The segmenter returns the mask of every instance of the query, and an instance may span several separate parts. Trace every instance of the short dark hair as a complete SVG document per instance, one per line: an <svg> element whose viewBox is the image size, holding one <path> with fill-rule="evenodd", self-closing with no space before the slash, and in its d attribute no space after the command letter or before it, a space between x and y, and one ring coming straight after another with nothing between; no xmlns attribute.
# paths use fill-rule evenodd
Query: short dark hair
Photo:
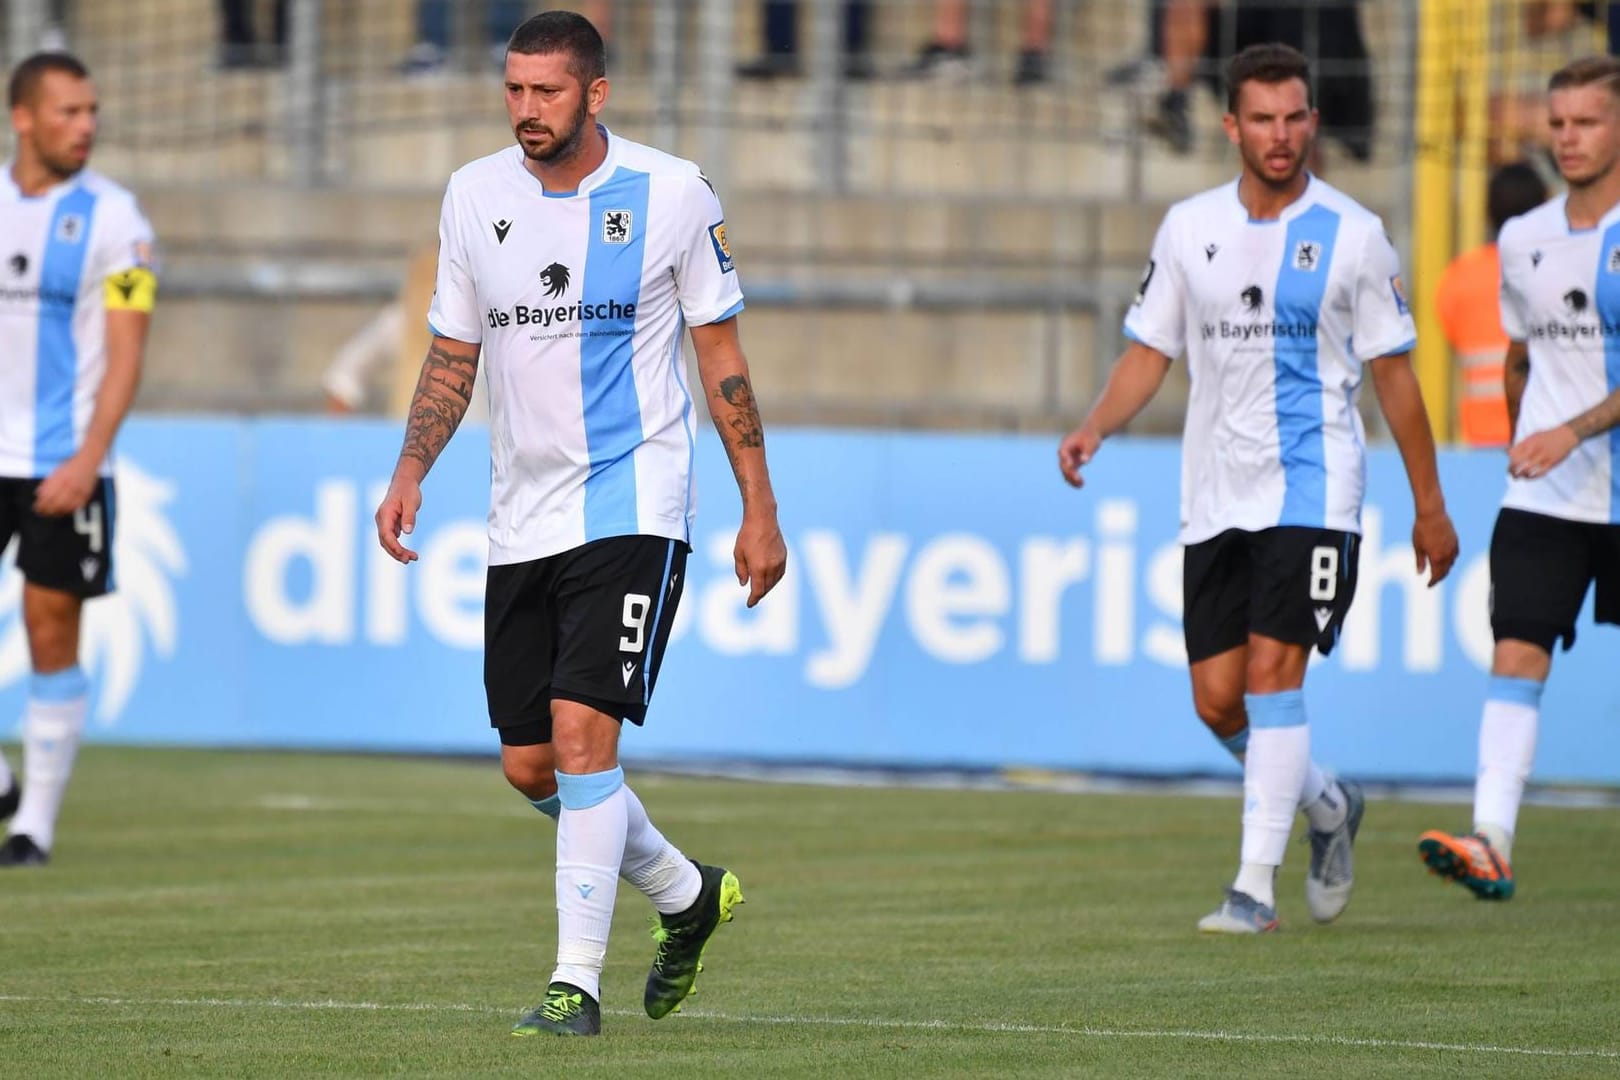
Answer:
<svg viewBox="0 0 1620 1080"><path fill-rule="evenodd" d="M1602 82L1607 84L1607 88L1612 95L1620 98L1620 58L1594 55L1580 58L1572 61L1554 73L1549 79L1548 88L1549 93L1563 89L1584 86Z"/></svg>
<svg viewBox="0 0 1620 1080"><path fill-rule="evenodd" d="M604 43L598 31L588 19L572 11L554 10L540 13L528 19L514 31L507 45L507 51L524 55L548 54L561 52L569 55L569 71L586 86L605 75L606 67Z"/></svg>
<svg viewBox="0 0 1620 1080"><path fill-rule="evenodd" d="M1532 166L1524 162L1513 162L1500 167L1491 177L1488 188L1488 215L1493 237L1508 220L1528 212L1546 201L1548 197L1548 189L1541 177Z"/></svg>
<svg viewBox="0 0 1620 1080"><path fill-rule="evenodd" d="M1232 57L1226 68L1227 110L1236 114L1239 92L1244 84L1253 81L1272 85L1299 78L1305 84L1308 104L1314 108L1315 102L1309 61L1301 52L1290 46L1279 43L1261 43L1249 46Z"/></svg>
<svg viewBox="0 0 1620 1080"><path fill-rule="evenodd" d="M40 52L27 57L14 68L10 77L8 89L8 107L13 108L31 103L45 74L49 72L58 72L80 79L88 79L90 75L88 68L73 55L63 52Z"/></svg>

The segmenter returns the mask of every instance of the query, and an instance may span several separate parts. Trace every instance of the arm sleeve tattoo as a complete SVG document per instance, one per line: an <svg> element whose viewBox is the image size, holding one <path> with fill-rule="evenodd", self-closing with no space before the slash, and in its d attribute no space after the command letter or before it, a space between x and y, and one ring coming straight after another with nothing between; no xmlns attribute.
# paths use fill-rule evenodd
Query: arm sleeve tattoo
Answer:
<svg viewBox="0 0 1620 1080"><path fill-rule="evenodd" d="M425 471L430 468L457 428L470 402L478 361L476 353L470 357L456 354L435 338L427 354L409 411L404 445L400 456L420 461Z"/></svg>

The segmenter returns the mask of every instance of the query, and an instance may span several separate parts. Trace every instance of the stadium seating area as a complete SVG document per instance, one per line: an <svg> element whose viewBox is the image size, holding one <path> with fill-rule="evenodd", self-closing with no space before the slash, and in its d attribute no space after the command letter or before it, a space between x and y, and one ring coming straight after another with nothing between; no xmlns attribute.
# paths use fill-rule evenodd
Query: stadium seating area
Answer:
<svg viewBox="0 0 1620 1080"><path fill-rule="evenodd" d="M922 80L897 77L931 27L928 2L880 5L873 56L880 78L851 82L715 80L714 63L742 63L757 52L759 4L685 5L673 82L656 78L657 0L617 4L609 124L702 161L720 185L752 302L745 335L771 420L1050 429L1080 409L1118 345L1117 324L1165 204L1230 175L1213 95L1195 96L1196 153L1180 158L1140 130L1153 85L1113 86L1104 71L1145 51L1146 5L1059 4L1050 81L1016 89L1010 78L1018 4L981 5L975 30L994 43L964 77ZM244 68L219 65L215 0L153 0L133 5L81 5L68 36L100 76L107 123L97 165L138 189L164 244L166 295L140 405L147 409L277 411L320 407L319 375L341 343L395 290L407 251L432 237L443 181L457 165L509 141L491 64L476 54L475 70L408 77L399 68L413 38L410 0L325 3L316 63ZM1328 150L1329 178L1385 213L1399 238L1409 182L1408 121L1389 108L1370 165ZM1395 32L1409 4L1380 0L1362 5L1370 41ZM1166 393L1142 422L1148 430L1177 424L1181 398ZM1411 95L1399 49L1379 93L1397 102ZM706 40L719 7L730 44Z"/></svg>

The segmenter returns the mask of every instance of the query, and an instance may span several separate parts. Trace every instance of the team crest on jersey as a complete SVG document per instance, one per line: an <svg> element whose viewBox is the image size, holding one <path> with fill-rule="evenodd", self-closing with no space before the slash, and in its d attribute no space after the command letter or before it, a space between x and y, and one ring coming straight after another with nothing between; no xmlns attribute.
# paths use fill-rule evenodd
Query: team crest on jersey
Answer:
<svg viewBox="0 0 1620 1080"><path fill-rule="evenodd" d="M1307 240L1302 240L1296 246L1293 257L1293 265L1295 269L1308 272L1314 272L1317 268L1321 255L1321 245L1315 241Z"/></svg>
<svg viewBox="0 0 1620 1080"><path fill-rule="evenodd" d="M602 241L608 244L626 244L630 241L634 214L628 209L608 209L602 213Z"/></svg>
<svg viewBox="0 0 1620 1080"><path fill-rule="evenodd" d="M78 243L82 238L85 228L85 220L82 215L70 213L62 216L58 221L55 236L56 240L63 243L72 244Z"/></svg>
<svg viewBox="0 0 1620 1080"><path fill-rule="evenodd" d="M1606 264L1607 272L1611 274L1620 273L1620 244L1609 248L1606 258Z"/></svg>
<svg viewBox="0 0 1620 1080"><path fill-rule="evenodd" d="M1401 277L1397 274L1389 278L1398 313L1404 316L1410 313L1409 304Z"/></svg>
<svg viewBox="0 0 1620 1080"><path fill-rule="evenodd" d="M709 233L716 258L722 273L730 273L734 268L734 262L727 238L725 221L721 221L709 227Z"/></svg>

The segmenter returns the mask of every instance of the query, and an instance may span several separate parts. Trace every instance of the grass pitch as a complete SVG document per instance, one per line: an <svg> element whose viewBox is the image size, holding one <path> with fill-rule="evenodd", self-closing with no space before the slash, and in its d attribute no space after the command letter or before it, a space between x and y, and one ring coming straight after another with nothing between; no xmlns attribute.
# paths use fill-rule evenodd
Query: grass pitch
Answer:
<svg viewBox="0 0 1620 1080"><path fill-rule="evenodd" d="M1235 799L820 787L631 776L656 822L691 854L735 868L749 901L712 942L697 995L679 1015L653 1023L639 1009L650 950L645 900L622 888L604 983L604 1037L594 1040L512 1039L506 1029L542 992L555 953L551 825L506 789L493 762L93 748L84 751L48 868L0 871L0 1075L19 1077L636 1076L684 1077L1207 1076L1620 1076L1620 811L1527 808L1520 826L1517 899L1490 906L1423 873L1414 846L1423 828L1465 826L1467 807L1370 802L1358 847L1358 892L1339 924L1312 925L1301 895L1307 848L1293 845L1279 883L1283 931L1262 939L1207 938L1193 932L1235 867L1239 809Z"/></svg>

